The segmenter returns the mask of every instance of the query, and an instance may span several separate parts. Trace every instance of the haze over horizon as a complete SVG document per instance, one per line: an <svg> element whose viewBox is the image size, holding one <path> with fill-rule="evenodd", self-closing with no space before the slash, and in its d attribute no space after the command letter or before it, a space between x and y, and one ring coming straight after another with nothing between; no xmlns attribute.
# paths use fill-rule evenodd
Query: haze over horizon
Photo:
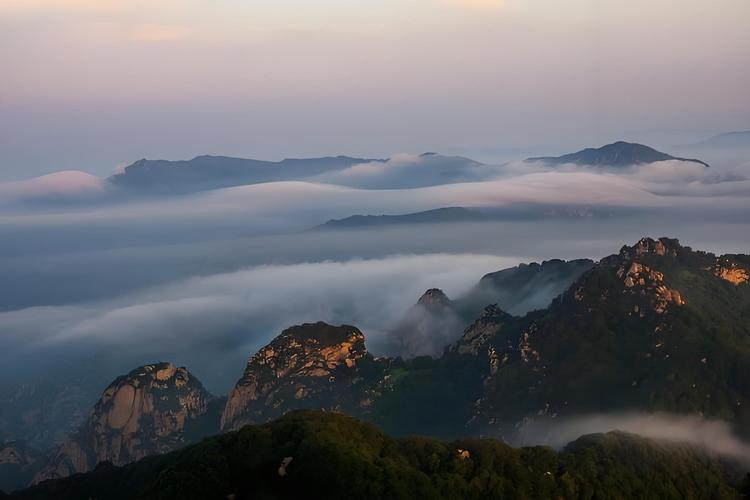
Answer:
<svg viewBox="0 0 750 500"><path fill-rule="evenodd" d="M465 154L480 160L513 159L527 151L560 153L622 139L643 142L664 149L726 131L750 129L750 70L748 62L750 4L743 0L632 2L577 0L554 5L538 0L431 0L299 3L290 0L247 3L225 0L210 3L132 0L6 0L0 4L0 55L6 69L0 88L0 181L24 179L59 170L78 169L100 176L139 158L187 159L204 153L266 159L346 154L365 157L387 157L395 153L433 151Z"/></svg>

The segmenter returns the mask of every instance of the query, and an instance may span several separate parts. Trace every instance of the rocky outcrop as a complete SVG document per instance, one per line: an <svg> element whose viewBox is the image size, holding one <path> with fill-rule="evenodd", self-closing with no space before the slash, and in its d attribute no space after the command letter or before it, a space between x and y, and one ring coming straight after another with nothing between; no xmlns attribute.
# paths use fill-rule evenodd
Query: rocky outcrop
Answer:
<svg viewBox="0 0 750 500"><path fill-rule="evenodd" d="M190 425L207 412L211 397L200 382L183 367L177 367L170 363L158 363L142 366L117 379L106 388L86 422L66 441L49 456L44 467L35 477L35 481L66 476L75 473L89 470L101 462L110 462L116 465L122 465L150 455L169 452L186 444L185 435Z"/></svg>
<svg viewBox="0 0 750 500"><path fill-rule="evenodd" d="M437 310L437 311L453 307L452 303L442 290L435 288L427 290L419 299L417 303L431 310Z"/></svg>
<svg viewBox="0 0 750 500"><path fill-rule="evenodd" d="M504 325L505 325L514 318L493 304L486 307L480 316L468 327L464 331L462 336L451 349L460 354L468 354L477 355L482 351L487 348L488 344L493 341Z"/></svg>
<svg viewBox="0 0 750 500"><path fill-rule="evenodd" d="M250 359L242 377L230 393L221 420L221 430L232 430L247 424L267 421L293 409L323 409L359 413L371 403L376 394L376 386L382 379L387 360L377 360L366 351L364 334L355 327L346 325L334 326L319 322L312 324L305 324L288 328Z"/></svg>
<svg viewBox="0 0 750 500"><path fill-rule="evenodd" d="M573 292L574 299L590 308L600 307L606 303L614 303L629 308L632 314L642 317L650 310L658 314L665 314L669 308L685 305L685 299L681 293L666 283L664 273L654 268L659 262L649 265L645 262L651 262L653 257L675 259L681 251L691 251L682 247L677 240L665 238L654 240L650 238L644 238L632 246L623 246L618 255L613 255L603 259L598 266L599 270L584 277L575 286ZM613 268L619 284L609 284L602 286L600 276Z"/></svg>
<svg viewBox="0 0 750 500"><path fill-rule="evenodd" d="M742 267L728 257L721 257L716 260L713 270L714 275L735 285L740 285L746 283L750 280L750 273L747 268Z"/></svg>

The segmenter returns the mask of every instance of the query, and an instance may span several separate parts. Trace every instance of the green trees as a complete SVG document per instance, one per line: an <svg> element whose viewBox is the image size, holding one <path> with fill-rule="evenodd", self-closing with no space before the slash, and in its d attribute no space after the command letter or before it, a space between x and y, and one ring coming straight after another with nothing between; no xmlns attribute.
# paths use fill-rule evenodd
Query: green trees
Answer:
<svg viewBox="0 0 750 500"><path fill-rule="evenodd" d="M10 497L22 499L52 498L167 499L285 498L320 497L350 499L485 499L496 498L519 499L537 498L590 499L649 498L657 499L740 498L740 492L729 487L718 465L693 448L660 444L620 432L582 437L560 453L548 447L512 448L494 439L468 439L445 442L423 437L391 438L372 425L332 412L295 411L273 422L214 437L167 455L152 457L121 468L105 465L87 474L45 483ZM278 472L283 461L288 464L283 475Z"/></svg>

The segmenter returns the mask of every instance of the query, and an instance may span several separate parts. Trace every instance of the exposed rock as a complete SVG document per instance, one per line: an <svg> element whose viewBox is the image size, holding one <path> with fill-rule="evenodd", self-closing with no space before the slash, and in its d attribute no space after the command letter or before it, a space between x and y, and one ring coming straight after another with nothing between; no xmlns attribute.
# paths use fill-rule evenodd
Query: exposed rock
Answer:
<svg viewBox="0 0 750 500"><path fill-rule="evenodd" d="M746 283L750 280L750 274L747 269L742 268L733 262L729 262L728 259L724 259L718 258L713 270L714 275L735 285L739 285Z"/></svg>
<svg viewBox="0 0 750 500"><path fill-rule="evenodd" d="M250 359L243 375L229 395L221 420L221 430L235 429L249 423L265 422L290 410L299 408L353 411L367 405L366 401L371 397L375 386L382 378L385 360L376 360L366 351L364 335L355 327L346 325L332 326L322 322L305 324L288 328Z"/></svg>
<svg viewBox="0 0 750 500"><path fill-rule="evenodd" d="M692 250L688 247L682 247L677 239L661 238L657 240L644 238L632 246L623 246L619 253L602 259L597 268L602 270L613 269L623 288L618 289L609 286L603 287L599 285L599 271L585 275L574 286L571 298L590 310L595 307L602 307L610 303L618 303L643 318L648 310L664 315L672 305L681 306L685 304L685 299L680 291L668 286L663 273L644 262L662 258L675 259L683 252L689 254ZM622 296L630 299L623 302Z"/></svg>
<svg viewBox="0 0 750 500"><path fill-rule="evenodd" d="M287 468L291 463L293 461L293 457L284 457L277 471L279 476L282 477L287 475Z"/></svg>
<svg viewBox="0 0 750 500"><path fill-rule="evenodd" d="M716 256L706 252L695 251L672 238L644 239L599 262L548 308L510 321L487 336L486 345L479 353L487 352L489 365L484 374L483 392L476 401L472 423L484 431L511 434L531 421L567 417L588 412L615 411L641 408L645 411L697 412L740 422L750 422L750 415L743 409L750 397L743 377L736 375L747 370L748 358L737 349L748 349L747 306L750 302L750 291L743 282L750 259L742 255ZM734 286L720 286L722 280L739 282Z"/></svg>
<svg viewBox="0 0 750 500"><path fill-rule="evenodd" d="M506 313L493 304L486 307L478 319L473 322L470 326L466 328L460 340L451 348L461 354L468 354L477 355L495 336L506 323L514 317Z"/></svg>
<svg viewBox="0 0 750 500"><path fill-rule="evenodd" d="M651 254L662 256L668 255L673 257L677 256L682 247L677 239L665 238L660 238L657 240L650 238L643 238L632 246L623 246L620 252L620 256L630 260L634 260L641 256ZM691 249L686 248L687 252Z"/></svg>
<svg viewBox="0 0 750 500"><path fill-rule="evenodd" d="M182 367L176 367L170 363L159 363L144 366L132 371L128 375L119 377L106 388L87 421L48 458L44 467L34 478L35 482L90 470L99 463L106 461L116 465L122 465L150 455L169 452L186 444L185 431L190 424L207 412L211 397L198 380Z"/></svg>
<svg viewBox="0 0 750 500"><path fill-rule="evenodd" d="M664 314L671 303L679 306L684 305L685 301L679 291L667 287L664 283L664 274L637 262L626 262L617 270L618 277L623 278L623 283L626 288L626 294L649 297L651 309L660 314ZM666 249L662 246L657 248L657 255L665 255ZM637 303L634 307L634 312L643 314L641 308Z"/></svg>
<svg viewBox="0 0 750 500"><path fill-rule="evenodd" d="M452 303L442 290L435 288L426 291L419 299L417 303L426 307L432 310L436 309L438 310L452 307Z"/></svg>

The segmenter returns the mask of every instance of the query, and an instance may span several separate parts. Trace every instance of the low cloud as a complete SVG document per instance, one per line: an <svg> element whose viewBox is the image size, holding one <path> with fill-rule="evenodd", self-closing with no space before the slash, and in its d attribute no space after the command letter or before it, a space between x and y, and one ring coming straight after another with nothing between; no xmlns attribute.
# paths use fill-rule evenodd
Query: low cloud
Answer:
<svg viewBox="0 0 750 500"><path fill-rule="evenodd" d="M0 208L4 205L19 203L59 201L67 201L72 202L86 200L102 195L106 188L104 182L99 178L81 171L70 170L72 171L62 171L27 180L0 183Z"/></svg>
<svg viewBox="0 0 750 500"><path fill-rule="evenodd" d="M354 324L365 332L370 350L385 355L385 334L426 289L436 286L456 294L466 292L483 274L516 264L519 260L494 256L463 254L401 255L380 259L259 266L234 272L190 279L104 302L93 302L60 307L38 307L0 313L0 341L2 365L8 366L30 356L37 361L61 348L91 352L101 348L110 349L114 359L119 351L140 364L157 356L182 360L197 373L205 373L212 382L214 368L229 359L235 370L219 383L224 391L242 369L236 360L243 360L291 324L320 321Z"/></svg>
<svg viewBox="0 0 750 500"><path fill-rule="evenodd" d="M622 413L589 415L568 419L553 423L548 422L528 424L521 429L522 442L529 445L544 444L559 448L583 435L618 430L632 433L660 441L691 444L714 454L750 465L750 444L736 436L728 422L706 419L697 415L678 415L663 413L650 414L644 413Z"/></svg>
<svg viewBox="0 0 750 500"><path fill-rule="evenodd" d="M447 156L427 153L422 155L396 154L386 161L376 161L354 165L346 169L331 172L315 177L313 181L367 189L392 189L413 188L452 183L485 180L495 174L495 167L479 163L467 158Z"/></svg>

